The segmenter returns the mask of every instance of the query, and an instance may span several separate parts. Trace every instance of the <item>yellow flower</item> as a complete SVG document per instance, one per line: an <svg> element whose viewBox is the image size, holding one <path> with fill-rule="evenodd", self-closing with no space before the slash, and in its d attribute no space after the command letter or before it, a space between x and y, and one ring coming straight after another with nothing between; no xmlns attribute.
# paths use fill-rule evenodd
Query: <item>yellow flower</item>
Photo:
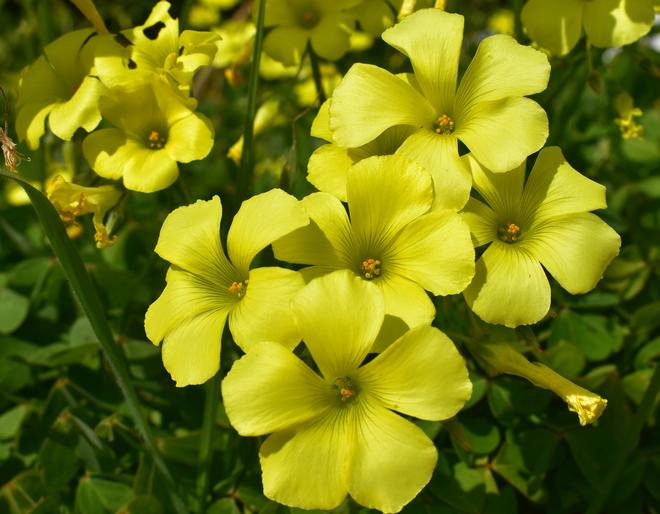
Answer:
<svg viewBox="0 0 660 514"><path fill-rule="evenodd" d="M401 320L409 327L430 324L435 314L434 306L425 289L436 295L457 294L468 285L474 273L474 251L468 227L457 213L451 210L431 211L433 200L432 180L428 172L403 157L395 156L365 158L349 170L347 180L349 218L343 205L336 197L326 193L313 193L300 202L310 215L310 224L274 242L273 247L276 258L289 262L313 265L300 271L308 279L339 269L348 269L363 280L373 282L384 294L386 314Z"/></svg>
<svg viewBox="0 0 660 514"><path fill-rule="evenodd" d="M359 504L385 512L398 512L419 493L431 478L437 459L437 452L433 443L418 427L398 414L429 420L441 420L453 417L470 397L472 388L464 361L450 340L440 331L431 327L422 327L409 331L373 360L363 365L384 320L384 303L378 288L343 270L313 281L293 298L292 310L306 345L320 372L314 372L294 354L279 344L263 342L254 345L232 368L222 383L224 406L232 424L244 437L271 434L259 448L264 494L277 502L306 509L331 509L339 506L348 494Z"/></svg>
<svg viewBox="0 0 660 514"><path fill-rule="evenodd" d="M220 237L222 206L218 197L176 209L164 221L155 252L172 264L167 274L167 284L162 294L149 308L144 319L147 337L156 345L163 341L162 360L178 387L205 382L219 370L221 338L227 317L233 339L244 350L263 340L277 341L290 349L298 344L300 336L291 319L289 301L305 284L299 273L278 267L250 268L254 257L273 241L308 223L309 219L295 198L277 188L245 201L234 218L227 237L228 259L224 252Z"/></svg>
<svg viewBox="0 0 660 514"><path fill-rule="evenodd" d="M542 52L520 45L511 36L495 35L484 39L457 87L458 67L464 20L462 16L435 9L423 9L410 15L382 34L383 40L410 58L415 73L404 76L396 76L377 66L359 63L352 66L334 92L329 107L329 124L332 142L344 150L362 147L389 131L410 131L395 152L420 163L432 174L436 191L435 200L437 208L462 208L468 199L471 186L470 173L459 156L458 143L463 142L479 162L496 172L505 172L519 165L530 154L540 149L547 138L548 126L547 116L541 106L525 96L542 91L546 87L550 70L547 58Z"/></svg>
<svg viewBox="0 0 660 514"><path fill-rule="evenodd" d="M619 117L615 119L615 123L618 127L624 139L642 138L644 134L644 127L636 122L634 118L642 116L643 114L642 110L634 106L632 97L627 92L623 91L614 98L614 105Z"/></svg>
<svg viewBox="0 0 660 514"><path fill-rule="evenodd" d="M650 31L654 18L653 0L529 0L523 8L521 15L522 22L530 37L542 47L557 55L564 55L571 51L580 38L583 26L591 44L597 47L618 47L635 42Z"/></svg>
<svg viewBox="0 0 660 514"><path fill-rule="evenodd" d="M121 198L122 192L111 186L87 187L67 182L61 175L57 175L50 182L47 188L47 196L60 215L63 222L70 226L79 227L76 217L86 214L93 214L92 220L95 230L95 240L97 248L107 248L116 242L117 236L110 237L104 221L108 210L116 206Z"/></svg>

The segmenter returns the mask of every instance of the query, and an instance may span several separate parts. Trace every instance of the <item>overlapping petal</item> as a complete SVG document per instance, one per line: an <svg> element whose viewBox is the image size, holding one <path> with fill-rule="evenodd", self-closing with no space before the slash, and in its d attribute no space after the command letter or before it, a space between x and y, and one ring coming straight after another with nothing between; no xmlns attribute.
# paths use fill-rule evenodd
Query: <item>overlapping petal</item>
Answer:
<svg viewBox="0 0 660 514"><path fill-rule="evenodd" d="M309 37L309 32L299 27L291 26L277 26L270 31L264 39L263 46L265 53L286 66L292 66L300 63L306 47Z"/></svg>
<svg viewBox="0 0 660 514"><path fill-rule="evenodd" d="M445 210L426 214L412 221L401 231L393 242L387 262L388 270L411 280L436 295L446 295L459 293L469 284L474 274L474 250L471 239L469 226L455 211Z"/></svg>
<svg viewBox="0 0 660 514"><path fill-rule="evenodd" d="M408 331L372 361L359 370L359 374L356 378L363 387L381 403L387 407L407 415L430 420L447 419L455 415L471 397L472 387L464 361L451 340L439 330L433 327L423 326Z"/></svg>
<svg viewBox="0 0 660 514"><path fill-rule="evenodd" d="M249 352L234 364L222 383L222 394L225 409L234 426L241 435L248 436L262 435L286 429L320 416L328 409L334 394L330 386L290 351L278 343L262 342L254 345Z"/></svg>
<svg viewBox="0 0 660 514"><path fill-rule="evenodd" d="M309 215L310 223L273 242L273 250L276 258L287 262L325 266L337 268L345 266L355 259L353 247L353 240L352 231L346 210L338 199L327 193L314 193L305 197L300 203Z"/></svg>
<svg viewBox="0 0 660 514"><path fill-rule="evenodd" d="M497 235L498 223L498 215L489 206L474 198L470 198L461 214L469 226L475 248L493 241Z"/></svg>
<svg viewBox="0 0 660 514"><path fill-rule="evenodd" d="M423 166L432 175L435 193L433 207L435 209L461 209L468 200L472 182L469 171L458 151L458 140L450 135L439 135L430 130L420 129L406 139L396 153L407 157Z"/></svg>
<svg viewBox="0 0 660 514"><path fill-rule="evenodd" d="M490 323L501 324L511 327L535 323L544 317L550 306L550 285L543 269L532 253L519 245L512 245L496 240L488 248L477 262L475 276L471 284L463 293L470 308L482 319Z"/></svg>
<svg viewBox="0 0 660 514"><path fill-rule="evenodd" d="M84 79L71 98L54 106L49 117L49 127L56 136L64 140L70 140L77 129L82 126L89 133L98 125L101 120L98 104L100 96L105 92L106 88L98 78L90 76Z"/></svg>
<svg viewBox="0 0 660 514"><path fill-rule="evenodd" d="M624 0L592 0L583 4L584 13L583 20L586 33L591 43L598 47L619 47L636 41L649 32L653 24L654 16L653 2L649 0L628 1Z"/></svg>
<svg viewBox="0 0 660 514"><path fill-rule="evenodd" d="M385 303L385 313L399 318L410 327L414 327L422 325L429 325L435 317L435 308L429 296L422 286L406 278L395 273L388 273L388 269L384 269L382 277L376 281L376 285L381 289Z"/></svg>
<svg viewBox="0 0 660 514"><path fill-rule="evenodd" d="M416 77L426 97L431 103L439 114L453 112L459 58L462 41L464 20L463 16L445 12L439 9L422 9L405 18L395 26L386 30L382 35L383 40L410 58Z"/></svg>
<svg viewBox="0 0 660 514"><path fill-rule="evenodd" d="M147 193L161 190L166 188L173 184L178 177L179 172L177 163L169 154L166 150L153 151L140 145L134 145L131 150L130 156L125 162L122 174L124 185L127 189Z"/></svg>
<svg viewBox="0 0 660 514"><path fill-rule="evenodd" d="M307 178L310 183L315 186L318 190L332 194L342 201L346 201L347 197L346 188L347 173L349 168L355 163L349 154L348 150L333 144L326 144L316 149L310 157L308 163L308 173Z"/></svg>
<svg viewBox="0 0 660 514"><path fill-rule="evenodd" d="M298 327L309 350L324 377L330 380L343 376L358 368L369 351L382 325L385 312L383 299L377 287L357 277L348 270L340 270L314 280L295 296L292 307Z"/></svg>
<svg viewBox="0 0 660 514"><path fill-rule="evenodd" d="M524 25L531 38L544 48L557 55L563 55L569 52L576 44L581 37L584 0L554 0L550 3L546 0L529 0L522 9L521 18Z"/></svg>
<svg viewBox="0 0 660 514"><path fill-rule="evenodd" d="M377 254L385 249L402 228L430 210L433 202L433 188L430 174L418 165L402 156L376 156L360 161L349 170L347 178L347 194L352 226L362 254L360 258L379 258Z"/></svg>
<svg viewBox="0 0 660 514"><path fill-rule="evenodd" d="M358 147L374 139L388 128L398 125L410 125L418 127L430 126L436 116L434 108L421 94L403 80L383 69L373 65L357 63L352 66L334 91L330 109L330 125L335 142L345 147Z"/></svg>
<svg viewBox="0 0 660 514"><path fill-rule="evenodd" d="M227 248L230 261L244 274L247 274L250 264L258 252L276 240L309 223L309 217L297 199L280 189L275 189L255 196L243 202L230 227L227 239Z"/></svg>
<svg viewBox="0 0 660 514"><path fill-rule="evenodd" d="M121 178L125 168L134 156L134 152L139 150L143 147L135 141L128 138L122 130L114 128L108 128L95 131L87 136L83 141L82 148L84 156L98 175L105 178L117 180Z"/></svg>
<svg viewBox="0 0 660 514"><path fill-rule="evenodd" d="M281 344L289 349L293 349L300 340L300 335L295 324L291 319L290 303L293 298L305 285L303 278L298 272L278 267L264 267L254 269L249 272L249 282L244 296L236 304L229 317L229 325L234 340L244 351L248 351L253 345L262 341L274 341Z"/></svg>
<svg viewBox="0 0 660 514"><path fill-rule="evenodd" d="M500 222L517 220L521 211L521 200L525 178L525 165L523 164L514 169L502 174L492 172L480 165L473 156L468 155L466 161L471 171L475 189L498 216L505 219L497 221Z"/></svg>
<svg viewBox="0 0 660 514"><path fill-rule="evenodd" d="M320 56L329 60L336 60L342 57L350 48L350 29L352 29L354 24L350 17L343 13L339 12L324 15L319 23L310 33L310 40L313 50Z"/></svg>

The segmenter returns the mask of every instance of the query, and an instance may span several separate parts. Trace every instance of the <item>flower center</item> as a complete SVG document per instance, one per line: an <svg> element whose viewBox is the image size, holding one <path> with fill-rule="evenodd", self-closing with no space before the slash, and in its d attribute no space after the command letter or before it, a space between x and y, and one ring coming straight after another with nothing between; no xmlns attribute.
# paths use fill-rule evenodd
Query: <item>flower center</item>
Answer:
<svg viewBox="0 0 660 514"><path fill-rule="evenodd" d="M520 227L514 223L508 222L498 228L498 235L499 239L507 243L514 243L518 241L520 233Z"/></svg>
<svg viewBox="0 0 660 514"><path fill-rule="evenodd" d="M235 295L239 298L242 298L246 293L248 285L248 278L244 281L240 282L233 282L231 286L228 289L229 292Z"/></svg>
<svg viewBox="0 0 660 514"><path fill-rule="evenodd" d="M441 135L448 135L453 133L455 128L455 124L453 120L448 115L442 114L434 123L434 132Z"/></svg>
<svg viewBox="0 0 660 514"><path fill-rule="evenodd" d="M317 25L319 21L319 17L317 13L311 10L308 10L303 13L300 18L301 25L307 29L312 29Z"/></svg>
<svg viewBox="0 0 660 514"><path fill-rule="evenodd" d="M158 131L152 130L148 137L148 145L150 149L162 149L167 141Z"/></svg>
<svg viewBox="0 0 660 514"><path fill-rule="evenodd" d="M368 258L362 262L360 267L360 271L363 277L368 280L371 280L381 275L381 268L380 270L381 261L373 258Z"/></svg>
<svg viewBox="0 0 660 514"><path fill-rule="evenodd" d="M356 385L349 376L343 376L335 379L333 383L333 387L336 391L338 396L342 402L346 402L351 400L355 398L358 394L358 389Z"/></svg>

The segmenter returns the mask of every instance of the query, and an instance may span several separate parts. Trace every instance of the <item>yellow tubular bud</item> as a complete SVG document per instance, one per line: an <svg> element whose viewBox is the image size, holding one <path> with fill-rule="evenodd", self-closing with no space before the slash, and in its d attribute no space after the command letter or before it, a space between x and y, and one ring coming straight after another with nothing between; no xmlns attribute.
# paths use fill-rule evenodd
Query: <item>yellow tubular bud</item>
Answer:
<svg viewBox="0 0 660 514"><path fill-rule="evenodd" d="M579 421L582 426L592 423L598 419L607 405L607 400L573 383L542 363L532 363L513 347L506 343L469 343L469 347L474 356L481 362L491 368L495 374L505 373L521 377L529 381L538 387L550 390L567 403L570 411L577 413Z"/></svg>

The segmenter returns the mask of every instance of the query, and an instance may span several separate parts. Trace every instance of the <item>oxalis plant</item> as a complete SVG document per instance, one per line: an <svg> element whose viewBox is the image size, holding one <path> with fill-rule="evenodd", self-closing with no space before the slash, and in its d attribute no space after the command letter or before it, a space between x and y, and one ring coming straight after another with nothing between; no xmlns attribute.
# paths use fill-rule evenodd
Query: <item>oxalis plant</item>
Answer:
<svg viewBox="0 0 660 514"><path fill-rule="evenodd" d="M301 510L394 513L660 512L660 455L652 436L660 381L657 290L658 250L649 234L657 233L658 109L650 86L658 65L652 0L425 2L386 0L291 0L112 3L73 0L69 3L28 1L17 17L37 29L41 45L26 53L15 75L1 74L5 101L0 140L4 154L0 296L0 513L293 513ZM25 205L31 202L44 232L33 230Z"/></svg>

